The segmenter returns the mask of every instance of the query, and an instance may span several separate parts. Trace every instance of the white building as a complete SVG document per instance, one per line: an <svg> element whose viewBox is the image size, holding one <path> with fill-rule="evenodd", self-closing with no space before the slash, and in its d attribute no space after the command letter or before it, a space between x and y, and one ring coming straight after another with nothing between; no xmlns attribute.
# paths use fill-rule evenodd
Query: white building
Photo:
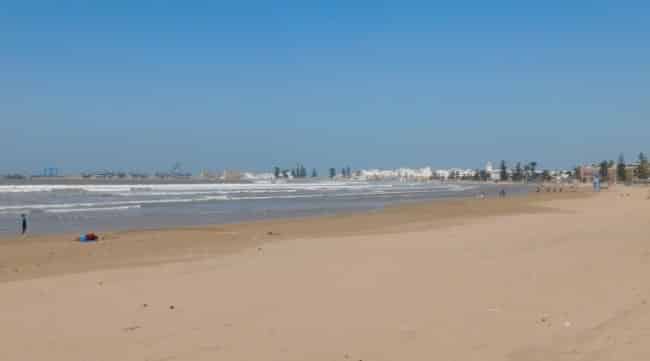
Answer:
<svg viewBox="0 0 650 361"><path fill-rule="evenodd" d="M436 178L443 179L447 179L450 177L451 173L449 170L443 169L439 169L441 170L436 170L435 173Z"/></svg>
<svg viewBox="0 0 650 361"><path fill-rule="evenodd" d="M488 161L485 166L485 170L490 180L495 181L499 181L501 178L500 170L495 170L493 166L492 162Z"/></svg>
<svg viewBox="0 0 650 361"><path fill-rule="evenodd" d="M410 168L401 168L393 170L381 170L377 169L365 170L361 170L358 178L364 180L389 180L412 181L425 181L429 180L433 177L434 173L431 167L425 167L423 168L418 168L414 169Z"/></svg>
<svg viewBox="0 0 650 361"><path fill-rule="evenodd" d="M256 173L246 172L242 174L242 179L246 180L247 181L257 182L264 181L262 182L269 181L270 181L274 179L274 174L270 173Z"/></svg>

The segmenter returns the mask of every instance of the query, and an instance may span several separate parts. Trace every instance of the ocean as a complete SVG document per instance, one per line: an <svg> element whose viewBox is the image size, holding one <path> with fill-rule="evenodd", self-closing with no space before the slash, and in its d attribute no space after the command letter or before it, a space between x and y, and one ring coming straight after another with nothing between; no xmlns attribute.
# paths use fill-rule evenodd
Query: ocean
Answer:
<svg viewBox="0 0 650 361"><path fill-rule="evenodd" d="M18 234L20 214L27 214L30 234L73 233L97 232L132 229L147 229L231 223L266 219L326 215L344 212L368 211L377 210L392 204L450 198L471 197L483 192L490 196L495 196L502 186L481 183L401 182L374 182L317 180L308 182L225 184L208 183L128 184L101 183L85 184L36 184L0 185L0 237ZM528 186L508 186L508 191L513 194L528 192Z"/></svg>

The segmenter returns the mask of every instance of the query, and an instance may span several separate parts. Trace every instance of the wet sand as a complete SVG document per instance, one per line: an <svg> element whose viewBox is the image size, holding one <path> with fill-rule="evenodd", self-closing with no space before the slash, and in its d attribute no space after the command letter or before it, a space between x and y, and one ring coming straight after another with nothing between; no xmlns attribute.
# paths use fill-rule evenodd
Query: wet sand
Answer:
<svg viewBox="0 0 650 361"><path fill-rule="evenodd" d="M214 226L148 230L119 231L99 234L101 240L95 244L84 244L74 241L79 235L73 234L42 235L7 238L0 238L0 282L103 269L189 260L236 252L267 242L301 238L315 238L338 237L420 231L463 223L476 218L513 214L535 213L550 210L537 202L549 199L569 199L586 197L587 192L575 193L545 193L505 199L466 199L446 200L394 206L376 212L341 214L331 216L273 220Z"/></svg>
<svg viewBox="0 0 650 361"><path fill-rule="evenodd" d="M593 196L584 193L544 194L504 200L463 200L401 206L374 213L196 228L112 233L96 244L80 244L63 235L0 240L0 340L0 359L5 360L383 360L650 360L650 333L646 332L650 316L650 204L646 189L621 187Z"/></svg>

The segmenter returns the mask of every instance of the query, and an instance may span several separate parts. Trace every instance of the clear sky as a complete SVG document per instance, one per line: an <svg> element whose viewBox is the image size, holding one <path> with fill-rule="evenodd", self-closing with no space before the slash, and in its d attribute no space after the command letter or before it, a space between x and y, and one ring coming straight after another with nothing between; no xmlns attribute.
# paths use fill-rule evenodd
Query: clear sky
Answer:
<svg viewBox="0 0 650 361"><path fill-rule="evenodd" d="M128 170L168 169L177 160L190 170L231 168L265 170L277 165L289 167L301 160L309 168L343 167L447 166L482 167L486 160L536 160L547 167L570 167L579 162L616 158L621 151L632 159L641 151L650 151L650 8L649 1L333 1L30 1L7 0L0 3L0 171L34 171L53 165L67 172L105 168Z"/></svg>

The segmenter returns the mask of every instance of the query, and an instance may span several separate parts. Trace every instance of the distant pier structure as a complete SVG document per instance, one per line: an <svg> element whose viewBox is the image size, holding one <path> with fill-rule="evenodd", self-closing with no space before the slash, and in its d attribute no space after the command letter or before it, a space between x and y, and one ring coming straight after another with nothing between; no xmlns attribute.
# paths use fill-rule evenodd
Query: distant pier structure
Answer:
<svg viewBox="0 0 650 361"><path fill-rule="evenodd" d="M49 168L44 168L42 176L45 177L58 177L59 175L59 169L55 167L47 167Z"/></svg>

